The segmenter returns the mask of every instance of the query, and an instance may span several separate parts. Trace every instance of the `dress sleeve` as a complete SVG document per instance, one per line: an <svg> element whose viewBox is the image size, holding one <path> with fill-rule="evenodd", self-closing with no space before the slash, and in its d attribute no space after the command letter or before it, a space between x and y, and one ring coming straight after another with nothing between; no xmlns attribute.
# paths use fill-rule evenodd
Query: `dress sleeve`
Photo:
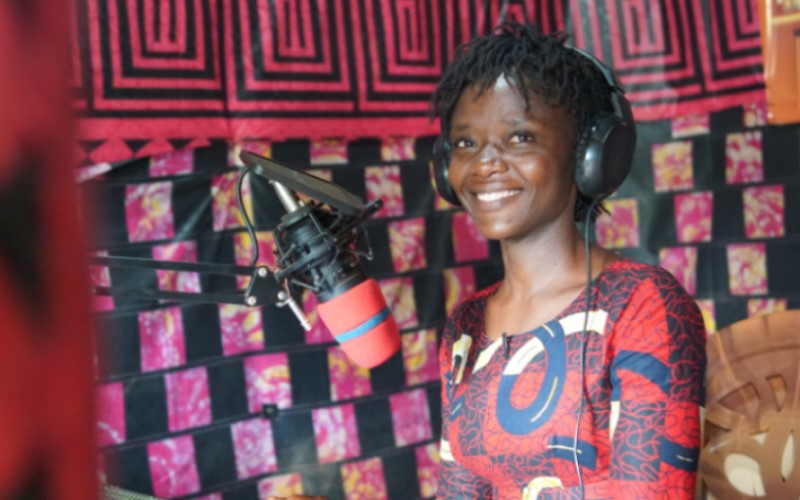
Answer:
<svg viewBox="0 0 800 500"><path fill-rule="evenodd" d="M702 317L695 301L669 273L659 269L652 278L644 281L636 288L611 333L611 376L612 394L610 430L611 434L610 493L615 498L694 499L701 436L700 408L704 401L705 331Z"/></svg>
<svg viewBox="0 0 800 500"><path fill-rule="evenodd" d="M442 384L441 395L441 420L442 424L440 446L440 461L437 499L458 500L471 500L492 499L490 483L474 474L452 457L449 440L451 425L452 389L458 380L458 374L465 360L453 351L463 351L465 346L468 351L468 347L459 342L461 329L457 325L461 317L462 308L458 308L447 322L445 326L439 348L440 379Z"/></svg>

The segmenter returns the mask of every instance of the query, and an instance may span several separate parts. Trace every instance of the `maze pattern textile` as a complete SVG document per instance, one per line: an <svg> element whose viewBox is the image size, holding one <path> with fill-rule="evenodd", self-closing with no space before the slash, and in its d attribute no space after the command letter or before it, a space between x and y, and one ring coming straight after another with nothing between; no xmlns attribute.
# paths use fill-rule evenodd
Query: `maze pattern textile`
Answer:
<svg viewBox="0 0 800 500"><path fill-rule="evenodd" d="M538 23L546 31L573 32L575 45L599 56L616 71L632 102L638 120L661 119L692 112L705 112L750 102L763 94L763 70L756 0L429 0L76 0L73 16L75 35L71 50L76 108L82 113L79 152L88 164L122 160L205 144L215 138L238 141L254 137L293 138L418 136L436 132L436 125L427 118L429 95L458 45L488 31L502 18Z"/></svg>
<svg viewBox="0 0 800 500"><path fill-rule="evenodd" d="M272 492L325 494L333 499L432 498L436 488L441 405L436 348L446 315L471 294L502 278L498 248L483 239L463 211L450 209L433 191L428 163L432 137L385 139L249 142L242 147L304 168L333 181L365 200L381 198L385 205L367 227L376 258L365 263L368 273L379 282L402 332L402 351L381 368L361 370L347 360L315 315L312 297L304 303L314 327L305 333L287 310L271 306L250 309L221 305L171 305L96 298L96 326L99 454L109 483L161 497L230 500L265 498ZM634 168L629 179L607 204L609 214L600 217L596 230L599 242L637 260L666 267L698 301L709 333L748 316L800 306L798 290L800 229L800 126L767 127L763 102L745 106L641 124ZM86 219L106 228L95 237L99 249L110 254L200 261L249 263L252 252L234 197L233 148L217 143L112 165L103 164L80 170ZM270 232L284 211L263 178L247 178L243 200L256 222L261 264L274 265ZM186 273L165 274L92 268L95 283L145 284L166 289L205 290L215 283ZM277 409L277 416L262 418L264 407Z"/></svg>

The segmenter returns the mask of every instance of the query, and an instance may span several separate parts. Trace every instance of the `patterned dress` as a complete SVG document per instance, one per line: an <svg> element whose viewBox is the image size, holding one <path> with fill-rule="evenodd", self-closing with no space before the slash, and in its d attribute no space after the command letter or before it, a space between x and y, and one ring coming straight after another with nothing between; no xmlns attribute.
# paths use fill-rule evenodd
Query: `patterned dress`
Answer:
<svg viewBox="0 0 800 500"><path fill-rule="evenodd" d="M484 332L484 316L487 300L500 284L485 289L460 305L445 326L440 352L442 376L442 431L439 497L449 499L497 499L582 498L575 461L579 462L585 498L668 499L693 498L700 441L699 409L704 400L705 332L702 317L694 301L672 275L662 269L624 259L609 265L592 283L592 304L587 318L585 291L557 317L534 330L489 341ZM576 454L574 445L579 406L582 402ZM581 375L581 347L584 351L584 371Z"/></svg>

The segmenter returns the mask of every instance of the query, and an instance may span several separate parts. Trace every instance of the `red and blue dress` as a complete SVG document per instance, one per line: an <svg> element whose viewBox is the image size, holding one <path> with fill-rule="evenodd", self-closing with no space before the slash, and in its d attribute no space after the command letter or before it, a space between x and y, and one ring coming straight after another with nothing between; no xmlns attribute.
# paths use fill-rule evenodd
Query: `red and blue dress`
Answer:
<svg viewBox="0 0 800 500"><path fill-rule="evenodd" d="M705 331L702 317L693 298L663 269L624 259L609 265L592 283L592 301L587 319L585 291L554 319L533 330L490 341L484 333L484 315L488 298L499 285L483 290L459 306L445 326L440 351L442 378L442 431L439 499L505 499L582 498L575 461L580 464L583 498L666 499L693 498L701 435L699 411L704 399ZM582 404L576 451L576 422ZM584 370L581 374L581 348Z"/></svg>

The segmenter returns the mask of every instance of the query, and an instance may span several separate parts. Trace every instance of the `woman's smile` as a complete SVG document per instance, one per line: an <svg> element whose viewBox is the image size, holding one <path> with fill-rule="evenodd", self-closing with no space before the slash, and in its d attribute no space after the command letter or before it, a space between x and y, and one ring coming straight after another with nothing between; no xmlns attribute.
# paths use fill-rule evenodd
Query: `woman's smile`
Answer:
<svg viewBox="0 0 800 500"><path fill-rule="evenodd" d="M492 207L499 206L503 204L502 202L509 201L509 199L521 193L521 190L500 190L498 191L491 191L475 193L475 196L483 206Z"/></svg>

